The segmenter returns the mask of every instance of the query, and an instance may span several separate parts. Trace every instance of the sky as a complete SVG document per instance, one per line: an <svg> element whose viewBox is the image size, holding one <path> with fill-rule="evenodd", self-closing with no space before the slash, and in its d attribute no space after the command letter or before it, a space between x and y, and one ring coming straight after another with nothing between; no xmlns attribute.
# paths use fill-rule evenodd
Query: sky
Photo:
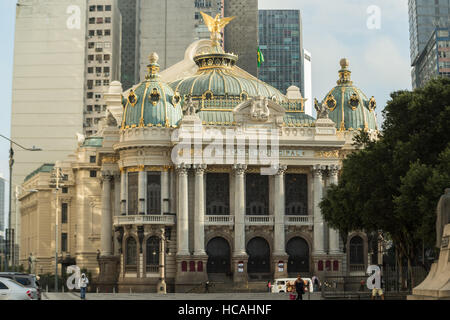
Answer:
<svg viewBox="0 0 450 320"><path fill-rule="evenodd" d="M411 89L409 46L408 11L407 0L259 0L259 9L301 9L303 24L304 47L312 54L312 73L313 97L321 101L337 82L340 58L349 58L354 84L361 89L368 97L375 96L378 106L377 111L379 124L382 122L381 112L389 98L390 93L398 90ZM0 0L0 28L2 35L2 50L0 50L0 69L2 73L0 80L0 94L2 98L0 122L0 134L10 137L10 129L14 40L15 11L16 0ZM0 138L0 173L8 179L8 157L9 145L6 140ZM371 24L372 28L368 28L368 20ZM380 15L373 15L378 11ZM374 23L378 20L380 24Z"/></svg>

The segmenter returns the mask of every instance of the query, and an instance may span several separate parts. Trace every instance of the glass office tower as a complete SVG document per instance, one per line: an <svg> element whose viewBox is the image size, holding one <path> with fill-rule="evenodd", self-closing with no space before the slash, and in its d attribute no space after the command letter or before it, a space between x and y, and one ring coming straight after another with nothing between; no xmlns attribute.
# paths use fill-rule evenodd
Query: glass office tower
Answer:
<svg viewBox="0 0 450 320"><path fill-rule="evenodd" d="M299 87L303 96L305 91L303 68L303 47L302 24L301 15L299 10L259 10L259 46L264 56L265 61L261 66L258 73L259 79L268 83L278 89L283 93L292 85Z"/></svg>

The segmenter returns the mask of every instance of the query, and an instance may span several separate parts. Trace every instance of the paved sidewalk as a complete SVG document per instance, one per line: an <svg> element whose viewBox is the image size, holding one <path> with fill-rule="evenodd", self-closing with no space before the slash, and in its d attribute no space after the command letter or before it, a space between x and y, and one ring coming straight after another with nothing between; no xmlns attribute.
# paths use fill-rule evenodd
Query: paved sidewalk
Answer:
<svg viewBox="0 0 450 320"><path fill-rule="evenodd" d="M289 300L288 294L254 293L219 293L199 294L191 293L187 294L183 293L172 293L164 295L153 293L132 294L126 293L108 294L104 293L95 294L97 293L86 293L86 300L269 300ZM48 293L44 292L42 299L45 300L80 300L79 293L74 292L68 293ZM305 293L304 300L321 300L321 296L320 293L313 293L309 295Z"/></svg>

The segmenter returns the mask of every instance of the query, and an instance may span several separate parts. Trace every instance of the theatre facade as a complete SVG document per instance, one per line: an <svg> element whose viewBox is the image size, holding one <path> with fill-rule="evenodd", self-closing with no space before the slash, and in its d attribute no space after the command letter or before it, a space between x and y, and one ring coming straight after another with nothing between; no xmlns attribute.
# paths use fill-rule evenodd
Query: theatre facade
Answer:
<svg viewBox="0 0 450 320"><path fill-rule="evenodd" d="M320 102L316 101L317 119L304 114L304 101L298 88L292 86L285 94L262 82L236 66L238 56L223 51L217 39L221 36L212 30L211 40L195 47L191 66L179 69L179 78L166 82L160 74L157 54L151 54L146 80L124 93L119 82L113 82L105 98L109 108L98 135L80 139L78 149L66 159L42 166L26 178L23 188L38 192L23 192L20 197L22 221L21 261L25 266L30 252L36 259L36 273L52 272L55 266L54 253L57 247L60 272L70 265L77 265L92 272L98 285L106 290L153 292L167 285L169 291L185 292L208 280L242 284L282 277L340 275L364 272L368 261L367 237L364 233L356 231L344 237L326 224L321 214L319 203L330 185L337 184L342 161L353 149L352 138L361 129L376 138L378 130L375 115L376 102L353 85L348 61L342 58L337 85ZM177 70L171 69L171 76L176 78ZM59 189L54 193L57 178ZM59 239L55 243L55 230Z"/></svg>

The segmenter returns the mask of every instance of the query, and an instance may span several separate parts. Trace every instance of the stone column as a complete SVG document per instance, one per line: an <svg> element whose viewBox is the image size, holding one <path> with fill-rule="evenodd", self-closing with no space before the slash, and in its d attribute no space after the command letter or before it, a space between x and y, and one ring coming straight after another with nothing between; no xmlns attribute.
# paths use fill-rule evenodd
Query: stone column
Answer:
<svg viewBox="0 0 450 320"><path fill-rule="evenodd" d="M121 213L122 215L126 215L127 213L127 174L125 169L123 168L121 171L121 191L120 195L121 199Z"/></svg>
<svg viewBox="0 0 450 320"><path fill-rule="evenodd" d="M337 230L330 228L329 233L329 242L330 240L329 246L331 255L332 254L336 254L341 253L339 245L339 239L340 239L338 230ZM333 165L329 167L329 184L332 185L336 185L338 184L338 180L339 166L335 165Z"/></svg>
<svg viewBox="0 0 450 320"><path fill-rule="evenodd" d="M205 212L204 210L205 206L204 183L204 172L206 168L206 164L200 164L194 165L195 173L195 202L194 225L194 255L199 256L206 256L204 241L204 228Z"/></svg>
<svg viewBox="0 0 450 320"><path fill-rule="evenodd" d="M178 256L190 256L189 247L189 241L188 218L188 170L191 166L183 163L184 164L177 165L178 177L178 193L179 201L178 199L177 222L177 246L178 244L177 253Z"/></svg>
<svg viewBox="0 0 450 320"><path fill-rule="evenodd" d="M280 166L276 175L275 175L274 198L274 213L275 217L274 238L274 255L286 255L285 246L285 224L284 220L285 216L285 197L284 180L285 172L288 166Z"/></svg>
<svg viewBox="0 0 450 320"><path fill-rule="evenodd" d="M102 179L103 183L102 188L102 205L101 228L101 256L111 256L113 252L112 251L112 219L111 196L111 187L112 175L107 172L102 172Z"/></svg>
<svg viewBox="0 0 450 320"><path fill-rule="evenodd" d="M242 164L238 164L233 166L234 171L235 175L235 206L234 210L235 214L234 221L235 228L234 241L234 256L246 256L245 243L245 215L246 211L245 196L245 182L244 184L245 170L247 169L247 165Z"/></svg>
<svg viewBox="0 0 450 320"><path fill-rule="evenodd" d="M319 165L315 165L313 168L313 172L314 180L313 184L314 192L314 250L314 254L325 254L324 247L324 223L319 204L322 199L323 193L323 182L322 177L323 167Z"/></svg>
<svg viewBox="0 0 450 320"><path fill-rule="evenodd" d="M170 188L169 177L169 173L165 168L161 173L161 214L168 213L170 212L169 203L169 193Z"/></svg>
<svg viewBox="0 0 450 320"><path fill-rule="evenodd" d="M114 175L114 216L120 216L121 214L121 207L120 209L121 201L121 174L116 172ZM118 242L116 237L114 237L114 247L113 249L114 255L119 255L119 248L121 244Z"/></svg>
<svg viewBox="0 0 450 320"><path fill-rule="evenodd" d="M138 211L139 215L145 215L146 209L146 173L143 168L142 171L139 171L138 176Z"/></svg>

